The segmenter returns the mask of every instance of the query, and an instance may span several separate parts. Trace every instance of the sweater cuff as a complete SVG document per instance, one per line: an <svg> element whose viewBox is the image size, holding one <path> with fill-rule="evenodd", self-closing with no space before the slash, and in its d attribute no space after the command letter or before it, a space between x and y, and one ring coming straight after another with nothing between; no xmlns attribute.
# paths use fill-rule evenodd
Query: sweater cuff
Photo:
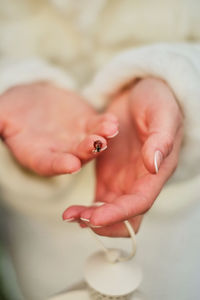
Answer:
<svg viewBox="0 0 200 300"><path fill-rule="evenodd" d="M62 88L75 89L75 84L71 77L63 71L57 68L38 58L31 58L31 59L20 61L15 61L3 60L0 64L0 94L1 94L8 90L8 89L17 85L28 84L34 83L40 81L46 81L51 82L56 85Z"/></svg>
<svg viewBox="0 0 200 300"><path fill-rule="evenodd" d="M179 179L184 179L199 174L200 156L200 132L199 134L200 122L199 114L200 110L200 46L190 44L157 44L127 51L120 54L116 57L97 74L90 86L88 86L84 93L87 98L92 102L96 103L96 107L101 108L106 106L113 95L120 91L124 87L136 79L153 76L161 79L165 81L173 91L183 110L185 117L185 124L184 122L185 131L184 142L180 156L180 163L175 176Z"/></svg>

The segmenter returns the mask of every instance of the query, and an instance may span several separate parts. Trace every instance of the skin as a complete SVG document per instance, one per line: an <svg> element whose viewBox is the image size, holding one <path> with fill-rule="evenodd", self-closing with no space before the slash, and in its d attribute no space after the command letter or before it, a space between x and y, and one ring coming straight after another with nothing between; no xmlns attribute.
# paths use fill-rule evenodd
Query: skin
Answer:
<svg viewBox="0 0 200 300"><path fill-rule="evenodd" d="M116 117L111 113L107 113L99 115L80 96L72 92L59 88L47 83L37 83L32 85L17 86L9 90L0 96L0 133L1 137L12 153L21 165L42 176L50 176L62 174L73 173L79 170L83 164L96 157L102 152L96 153L92 151L94 148L94 142L99 139L102 143L102 151L107 147L107 139L118 131L118 122Z"/></svg>
<svg viewBox="0 0 200 300"><path fill-rule="evenodd" d="M108 236L128 236L127 231L122 221L129 219L136 232L139 228L143 214L148 211L166 182L176 169L183 133L183 116L176 100L170 89L163 81L153 78L147 78L140 81L134 86L114 96L105 114L98 114L78 95L46 83L40 83L14 87L0 96L0 131L1 137L19 163L23 166L43 176L49 176L77 172L83 164L94 158L98 157L96 166L97 182L95 201L105 202L104 206L98 207L71 206L64 213L62 218L79 222L82 227L91 226L97 234ZM158 161L159 173L155 174L154 154L158 150L162 153L163 161ZM95 140L101 140L103 149L108 145L108 149L99 153L93 151ZM108 138L118 133L118 121L120 134L113 139Z"/></svg>
<svg viewBox="0 0 200 300"><path fill-rule="evenodd" d="M128 233L122 221L129 220L137 233L143 216L152 206L164 185L176 169L183 135L183 115L176 100L174 95L165 82L155 78L147 78L140 81L134 86L114 97L107 111L115 115L119 121L119 134L116 138L109 142L108 148L97 160L96 168L97 180L95 201L100 201L106 203L99 207L93 206L89 207L79 206L73 206L67 209L63 215L63 219L69 219L80 222L81 227L90 226L97 234L106 236L117 237L127 237ZM159 168L157 175L155 169L154 158L157 149L162 153L162 161L157 160Z"/></svg>

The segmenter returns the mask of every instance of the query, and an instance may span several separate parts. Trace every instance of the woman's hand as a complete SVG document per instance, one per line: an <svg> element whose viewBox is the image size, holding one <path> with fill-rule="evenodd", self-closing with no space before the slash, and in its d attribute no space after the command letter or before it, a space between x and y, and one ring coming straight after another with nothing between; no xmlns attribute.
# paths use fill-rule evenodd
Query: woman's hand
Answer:
<svg viewBox="0 0 200 300"><path fill-rule="evenodd" d="M64 213L63 218L66 219L82 220L86 224L92 227L97 234L108 236L127 236L127 231L122 221L129 220L136 231L138 230L143 214L149 210L166 182L173 173L177 166L179 154L183 133L183 116L174 96L172 92L164 82L158 79L148 78L140 81L132 88L120 95L116 96L108 108L108 112L113 113L119 120L119 134L116 138L109 142L109 149L99 157L97 161L97 178L96 197L95 201L106 202L100 207L94 206L90 207L74 206L68 209Z"/></svg>
<svg viewBox="0 0 200 300"><path fill-rule="evenodd" d="M118 130L118 125L117 118L111 114L105 114L99 115L79 96L74 93L54 86L46 83L39 83L35 84L14 87L0 96L0 135L20 164L39 174L48 176L75 172L79 170L82 164L97 156L99 154L94 152L94 142L98 139L102 144L101 150L105 149L107 145L107 138L112 137Z"/></svg>

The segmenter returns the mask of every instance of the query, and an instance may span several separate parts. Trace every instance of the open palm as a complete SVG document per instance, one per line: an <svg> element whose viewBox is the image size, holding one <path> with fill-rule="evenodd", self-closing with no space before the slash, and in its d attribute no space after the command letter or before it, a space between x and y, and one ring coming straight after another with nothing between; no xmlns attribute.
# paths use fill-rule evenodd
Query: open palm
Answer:
<svg viewBox="0 0 200 300"><path fill-rule="evenodd" d="M96 201L107 202L99 208L94 206L89 208L79 207L73 207L67 211L71 216L75 217L75 212L77 217L86 222L99 234L111 236L127 236L126 228L121 221L129 220L137 232L143 215L152 205L158 195L164 184L172 174L177 165L180 146L182 138L182 114L172 93L169 89L166 84L156 79L147 79L138 83L133 89L123 93L115 98L110 105L108 111L116 115L119 120L119 134L116 138L109 142L109 147L97 161L97 176ZM158 173L155 171L160 166Z"/></svg>
<svg viewBox="0 0 200 300"><path fill-rule="evenodd" d="M108 113L100 115L97 114L91 106L87 103L77 94L60 88L47 83L37 83L29 85L18 86L7 91L0 98L0 134L4 141L20 164L41 175L54 175L72 173L80 169L81 165L91 159L96 157L98 153L93 152L94 148L94 141L99 140L102 144L102 150L106 148L107 143L106 139L113 136L117 131L117 124L116 117Z"/></svg>

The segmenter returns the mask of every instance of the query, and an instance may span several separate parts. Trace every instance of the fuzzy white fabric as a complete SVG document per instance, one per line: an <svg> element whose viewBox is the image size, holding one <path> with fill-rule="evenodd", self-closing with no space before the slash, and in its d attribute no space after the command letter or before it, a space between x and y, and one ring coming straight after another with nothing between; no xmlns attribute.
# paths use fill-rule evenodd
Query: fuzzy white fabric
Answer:
<svg viewBox="0 0 200 300"><path fill-rule="evenodd" d="M150 76L156 77L165 80L174 93L180 104L183 110L185 117L184 125L185 129L185 136L180 159L180 166L174 177L182 180L199 174L200 156L200 133L199 135L200 121L199 115L200 107L200 44L193 45L185 44L159 44L130 50L124 52L117 56L97 74L90 86L85 89L84 94L92 103L98 107L106 106L112 96L129 83L138 78L144 78Z"/></svg>
<svg viewBox="0 0 200 300"><path fill-rule="evenodd" d="M3 60L0 64L0 93L3 93L10 88L19 85L27 84L37 82L44 81L51 82L63 88L71 89L75 89L75 84L71 77L65 72L58 68L54 67L46 62L38 58L30 58L29 60L17 61L13 61L9 59L7 61Z"/></svg>

